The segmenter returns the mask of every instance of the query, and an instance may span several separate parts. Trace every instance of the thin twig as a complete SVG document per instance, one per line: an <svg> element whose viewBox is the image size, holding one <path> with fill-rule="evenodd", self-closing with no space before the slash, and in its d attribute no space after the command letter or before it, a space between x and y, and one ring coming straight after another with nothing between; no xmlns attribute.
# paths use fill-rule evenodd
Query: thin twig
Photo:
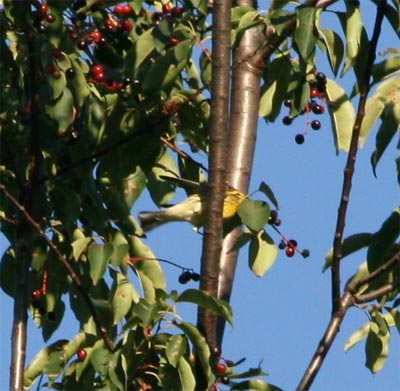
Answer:
<svg viewBox="0 0 400 391"><path fill-rule="evenodd" d="M87 305L95 323L100 332L100 333L107 348L112 352L114 348L114 345L105 327L100 322L96 309L93 304L91 299L84 287L80 279L66 259L58 248L46 235L42 228L31 216L26 210L23 205L20 204L16 198L9 193L4 185L0 183L0 190L2 190L4 194L21 213L26 221L30 224L53 251L59 260L65 267L69 275L82 295Z"/></svg>
<svg viewBox="0 0 400 391"><path fill-rule="evenodd" d="M358 143L362 121L365 113L365 107L370 86L371 71L375 59L378 40L380 35L384 12L386 5L386 0L383 0L377 4L377 11L373 33L368 47L369 51L363 76L363 80L360 87L360 97L356 120L353 129L352 135L346 167L344 171L344 176L341 199L338 211L338 217L334 240L333 258L332 267L332 316L325 333L317 348L296 390L299 391L309 390L322 365L325 358L340 328L340 326L348 309L355 304L355 297L347 290L341 298L340 295L340 261L342 257L342 241L345 223L346 214L350 193L358 148Z"/></svg>

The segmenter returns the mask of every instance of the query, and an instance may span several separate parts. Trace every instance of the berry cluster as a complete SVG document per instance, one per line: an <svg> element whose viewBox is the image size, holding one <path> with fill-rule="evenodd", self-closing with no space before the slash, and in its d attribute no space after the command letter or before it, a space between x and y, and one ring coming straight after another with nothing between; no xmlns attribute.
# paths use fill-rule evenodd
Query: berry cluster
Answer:
<svg viewBox="0 0 400 391"><path fill-rule="evenodd" d="M224 359L221 355L221 350L217 346L214 350L214 355L216 360L215 367L215 371L218 376L219 376L218 381L220 383L227 385L230 383L230 379L227 375L229 372L229 368L235 365L233 361Z"/></svg>
<svg viewBox="0 0 400 391"><path fill-rule="evenodd" d="M326 82L327 82L325 74L321 72L317 72L315 75L315 80L310 83L310 100L304 111L307 117L306 121L306 125L304 131L300 133L295 136L295 142L300 145L304 143L305 139L305 135L308 133L309 127L316 131L321 128L321 123L318 119L310 120L310 114L320 115L325 112L325 107L322 101L326 100L325 99L326 93ZM294 119L295 118L288 115L283 117L282 121L284 125L291 125ZM284 101L284 105L290 109L293 105L293 99L288 99Z"/></svg>
<svg viewBox="0 0 400 391"><path fill-rule="evenodd" d="M184 269L182 273L180 275L178 279L179 283L184 284L185 284L191 280L195 281L196 282L200 280L200 275L192 270L193 269Z"/></svg>
<svg viewBox="0 0 400 391"><path fill-rule="evenodd" d="M41 2L36 5L36 9L33 13L33 25L37 28L39 32L46 32L48 27L48 24L54 23L56 19L55 15L54 14L50 12L50 8L47 2Z"/></svg>
<svg viewBox="0 0 400 391"><path fill-rule="evenodd" d="M309 257L310 253L309 249L300 250L297 246L297 241L294 239L287 239L281 232L277 227L281 225L281 221L276 210L271 210L268 224L272 226L275 230L281 236L281 240L278 246L280 250L285 250L286 257L293 257L297 251L299 253L305 258Z"/></svg>

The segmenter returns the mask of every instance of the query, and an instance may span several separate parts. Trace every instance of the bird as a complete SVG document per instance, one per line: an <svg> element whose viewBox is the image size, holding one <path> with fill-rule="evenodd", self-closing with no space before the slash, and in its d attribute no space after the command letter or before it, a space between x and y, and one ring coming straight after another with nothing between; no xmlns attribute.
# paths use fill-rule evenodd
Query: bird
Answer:
<svg viewBox="0 0 400 391"><path fill-rule="evenodd" d="M179 221L185 221L191 223L197 231L205 224L205 205L206 197L204 184L200 184L195 182L180 178L163 177L163 179L175 180L180 186L194 190L195 192L182 201L176 204L159 211L143 211L139 213L138 217L141 223L142 230L146 232L152 229L168 222ZM228 220L236 214L240 204L248 197L245 194L229 186L226 191L223 207L223 219Z"/></svg>

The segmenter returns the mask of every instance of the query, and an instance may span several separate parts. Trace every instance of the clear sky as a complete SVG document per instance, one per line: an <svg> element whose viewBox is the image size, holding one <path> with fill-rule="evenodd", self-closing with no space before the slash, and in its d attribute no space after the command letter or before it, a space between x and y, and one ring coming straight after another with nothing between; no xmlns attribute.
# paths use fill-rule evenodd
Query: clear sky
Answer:
<svg viewBox="0 0 400 391"><path fill-rule="evenodd" d="M330 292L330 272L322 273L325 256L332 244L346 155L342 152L337 156L333 147L333 139L328 115L321 115L322 129L317 132L311 131L303 145L296 145L293 137L304 130L305 118L297 118L291 126L283 126L280 118L273 125L260 121L256 154L250 192L257 189L261 181L267 182L273 189L281 206L282 231L289 237L296 239L300 247L310 249L311 255L307 260L299 256L287 258L282 250L273 268L262 278L254 277L247 267L247 247L241 250L232 300L235 319L234 328L226 327L222 356L235 362L244 356L248 359L239 369L257 366L262 360L262 368L270 375L266 380L286 390L293 390L297 385L328 323L331 309ZM393 329L389 358L383 370L374 376L366 368L363 342L345 354L343 347L348 337L368 320L368 312L353 307L347 314L339 334L312 388L316 391L376 390L395 391L400 388L400 335ZM376 132L372 132L363 150L359 151L346 223L345 236L361 232L373 232L379 229L382 222L398 205L400 193L396 177L395 159L399 154L393 141L378 166L377 179L373 175L369 161L374 145ZM147 242L159 257L199 270L199 263L202 238L185 223L173 223L149 232ZM0 370L0 390L8 389L12 308L12 300L0 291L0 307L2 311ZM43 345L40 331L29 319L28 363ZM343 261L343 285L365 258L365 252L360 252ZM69 315L51 340L73 337L79 330L74 318ZM197 286L192 282L185 286L178 285L179 270L165 264L169 290ZM385 24L379 48L399 47L391 31ZM146 195L134 206L132 213L136 216L140 210L155 208ZM195 307L178 306L178 312L187 320L195 322ZM7 247L4 238L0 237L1 253ZM332 77L322 60L320 68ZM271 236L279 243L279 237L270 229ZM352 86L345 81L344 86L349 93ZM367 7L373 21L373 7ZM262 198L262 194L255 194L253 198Z"/></svg>

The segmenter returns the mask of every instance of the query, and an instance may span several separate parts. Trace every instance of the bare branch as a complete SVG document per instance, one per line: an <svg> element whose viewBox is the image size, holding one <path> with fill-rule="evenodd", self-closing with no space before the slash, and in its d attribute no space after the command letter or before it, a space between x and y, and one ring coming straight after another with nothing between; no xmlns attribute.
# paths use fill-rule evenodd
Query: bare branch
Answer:
<svg viewBox="0 0 400 391"><path fill-rule="evenodd" d="M0 183L0 190L2 190L5 195L20 212L24 218L53 251L59 260L65 267L69 275L75 284L85 301L96 325L100 332L106 347L112 352L114 348L114 344L108 334L106 327L101 324L96 309L91 300L80 279L56 245L48 238L42 228L32 217L26 210L7 190L4 185Z"/></svg>

